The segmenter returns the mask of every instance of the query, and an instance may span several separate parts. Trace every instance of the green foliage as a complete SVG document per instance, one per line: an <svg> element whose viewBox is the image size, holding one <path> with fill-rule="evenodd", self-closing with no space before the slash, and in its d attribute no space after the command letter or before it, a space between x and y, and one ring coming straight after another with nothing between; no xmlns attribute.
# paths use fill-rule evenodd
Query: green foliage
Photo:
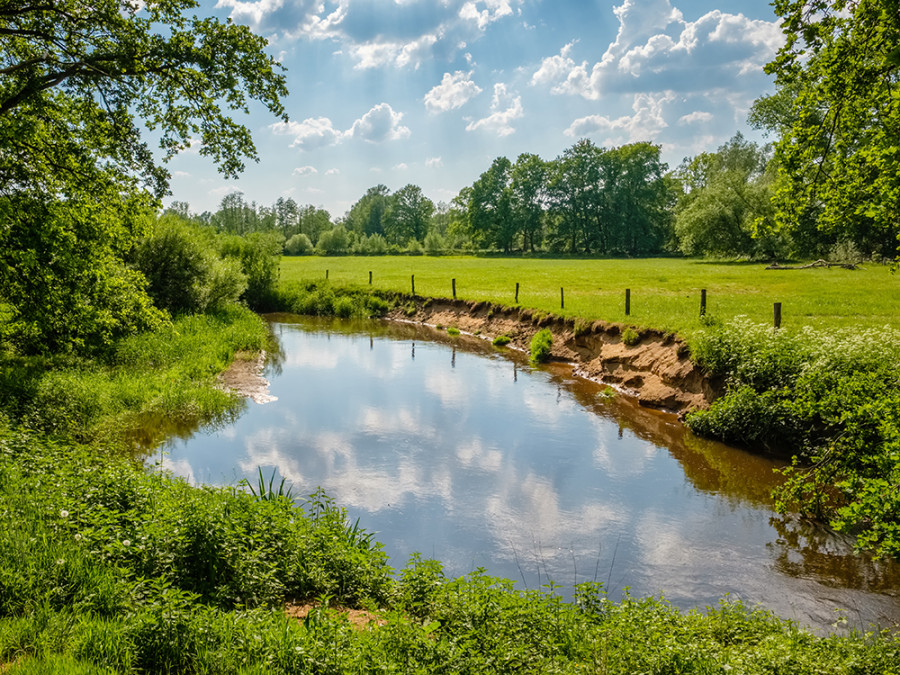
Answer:
<svg viewBox="0 0 900 675"><path fill-rule="evenodd" d="M175 216L163 216L156 223L151 233L138 244L132 257L134 267L144 275L148 282L147 290L156 306L173 314L214 311L236 302L247 289L247 277L241 270L240 262L219 257L212 233L196 227Z"/></svg>
<svg viewBox="0 0 900 675"><path fill-rule="evenodd" d="M442 255L446 246L444 239L439 233L431 229L426 236L423 243L423 247L426 254L432 256Z"/></svg>
<svg viewBox="0 0 900 675"><path fill-rule="evenodd" d="M678 240L678 250L687 255L718 255L778 258L786 253L786 244L773 233L774 224L771 204L773 175L770 169L770 151L746 140L739 133L713 153L703 153L689 160L685 160L674 174L682 189L675 210L675 233Z"/></svg>
<svg viewBox="0 0 900 675"><path fill-rule="evenodd" d="M137 195L124 199L104 191L112 188L106 183L98 183L90 195L82 195L63 201L51 201L22 192L0 193L0 294L8 316L0 325L0 339L29 354L71 351L82 353L103 351L121 336L161 325L165 318L152 304L144 290L145 282L141 275L125 266L122 260L137 233L142 232L147 222L145 200Z"/></svg>
<svg viewBox="0 0 900 675"><path fill-rule="evenodd" d="M367 290L356 288L335 287L327 283L295 283L282 284L278 291L277 308L282 311L315 316L338 316L342 318L366 318L374 316L383 316L389 308L389 304L381 297Z"/></svg>
<svg viewBox="0 0 900 675"><path fill-rule="evenodd" d="M553 342L553 337L550 329L544 328L534 335L530 344L530 358L533 363L542 363L546 362L550 359Z"/></svg>
<svg viewBox="0 0 900 675"><path fill-rule="evenodd" d="M900 67L896 45L900 42L900 17L895 0L866 0L854 3L843 0L779 0L774 5L786 38L784 45L765 70L776 75L778 105L767 105L760 117L781 134L776 146L780 180L775 200L778 223L807 245L808 252L822 252L841 239L852 241L862 252L893 258L898 249L900 189L900 176L895 169L898 150L897 133L900 128L900 98L895 94Z"/></svg>
<svg viewBox="0 0 900 675"><path fill-rule="evenodd" d="M303 233L297 233L289 238L285 243L284 248L284 252L288 255L309 255L313 253L315 248L307 235Z"/></svg>
<svg viewBox="0 0 900 675"><path fill-rule="evenodd" d="M330 230L327 230L320 235L316 246L317 252L324 255L335 255L349 253L351 242L346 229L342 226L337 226Z"/></svg>
<svg viewBox="0 0 900 675"><path fill-rule="evenodd" d="M231 307L216 314L183 317L153 332L146 332L117 341L103 358L39 358L0 353L0 410L14 422L39 431L75 438L119 440L140 425L140 419L157 419L155 440L179 423L209 422L227 413L237 402L228 394L215 386L215 375L225 368L237 350L260 350L266 348L268 339L265 324L246 308Z"/></svg>
<svg viewBox="0 0 900 675"><path fill-rule="evenodd" d="M511 342L511 338L507 335L503 334L499 335L493 339L492 344L497 347L502 347L507 345Z"/></svg>
<svg viewBox="0 0 900 675"><path fill-rule="evenodd" d="M447 328L447 334L451 336L458 336L460 335L460 331L458 327L455 326L451 326Z"/></svg>
<svg viewBox="0 0 900 675"><path fill-rule="evenodd" d="M818 333L806 330L791 334L740 320L701 333L692 345L693 357L711 373L725 380L728 392L708 409L690 414L686 423L697 432L735 443L758 444L797 455L792 466L786 470L788 481L777 491L781 509L796 508L807 515L828 520L833 528L856 536L857 545L884 556L900 556L900 512L896 496L900 490L900 376L895 365L900 361L900 333L889 328L843 335Z"/></svg>
<svg viewBox="0 0 900 675"><path fill-rule="evenodd" d="M625 345L630 346L635 346L640 342L641 338L639 332L634 329L633 327L629 326L622 332L622 341Z"/></svg>
<svg viewBox="0 0 900 675"><path fill-rule="evenodd" d="M255 153L249 131L222 111L243 111L250 99L262 102L274 115L284 116L280 98L288 93L276 63L264 53L265 41L235 23L185 15L197 4L192 0L166 0L146 6L122 0L104 0L90 4L61 0L49 4L5 3L0 12L0 177L0 292L15 314L1 336L26 353L73 351L81 353L106 350L117 338L160 325L162 317L150 304L141 276L122 263L144 231L148 209L168 190L168 173L141 137L142 127L157 132L165 160L199 139L200 153L212 157L226 176L235 176Z"/></svg>
<svg viewBox="0 0 900 675"><path fill-rule="evenodd" d="M241 298L252 308L260 312L273 309L276 299L276 290L279 276L280 256L282 249L282 235L274 232L255 232L242 237L236 236L225 237L220 244L221 253L226 259L231 258L239 262L243 273L247 280L247 286Z"/></svg>

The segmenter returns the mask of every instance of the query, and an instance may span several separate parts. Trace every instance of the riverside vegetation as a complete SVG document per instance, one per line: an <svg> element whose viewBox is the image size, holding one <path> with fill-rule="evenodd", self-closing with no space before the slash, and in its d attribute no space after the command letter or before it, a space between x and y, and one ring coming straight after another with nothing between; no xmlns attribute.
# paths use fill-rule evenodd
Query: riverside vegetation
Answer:
<svg viewBox="0 0 900 675"><path fill-rule="evenodd" d="M212 314L182 316L169 327L122 340L102 357L71 357L33 371L20 356L4 355L4 421L0 427L0 512L8 526L0 544L0 661L9 673L216 672L598 672L889 673L900 660L900 642L886 631L817 638L794 624L729 599L703 612L680 612L661 598L607 600L601 583L579 584L573 603L563 602L548 584L542 590L516 591L511 581L488 577L481 569L459 579L445 578L439 562L414 557L396 573L372 535L347 521L345 512L320 492L299 501L262 478L258 486L195 487L159 471L147 470L121 452L121 430L140 414L157 413L199 421L213 420L235 405L235 398L215 388L214 374L240 349L259 349L267 344L263 322L246 310L231 305ZM404 297L328 285L287 283L275 295L284 310L358 317L381 312ZM700 352L712 368L731 332L716 327ZM285 601L313 602L314 608L301 622L284 614ZM373 620L364 631L351 626L346 607L366 608ZM28 386L12 387L15 372L33 372ZM742 326L734 332L752 346L754 336Z"/></svg>

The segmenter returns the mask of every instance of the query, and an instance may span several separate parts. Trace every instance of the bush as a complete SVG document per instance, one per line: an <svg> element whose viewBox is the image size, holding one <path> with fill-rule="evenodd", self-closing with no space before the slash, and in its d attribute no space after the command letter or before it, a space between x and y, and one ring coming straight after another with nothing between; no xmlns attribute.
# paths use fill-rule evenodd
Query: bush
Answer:
<svg viewBox="0 0 900 675"><path fill-rule="evenodd" d="M508 345L511 341L510 337L504 334L503 334L494 338L492 342L493 346L502 347Z"/></svg>
<svg viewBox="0 0 900 675"><path fill-rule="evenodd" d="M245 236L228 236L223 239L220 246L222 255L239 262L243 273L247 279L247 287L241 297L252 309L259 311L271 311L274 306L280 263L280 255L282 251L282 234L256 232Z"/></svg>
<svg viewBox="0 0 900 675"><path fill-rule="evenodd" d="M461 334L460 329L454 326L450 326L447 330L448 335L453 336L458 336Z"/></svg>
<svg viewBox="0 0 900 675"><path fill-rule="evenodd" d="M857 536L857 544L880 555L900 556L900 512L897 485L900 480L900 373L895 366L900 360L900 333L889 328L842 335L818 333L808 328L794 334L776 330L741 319L704 331L692 345L692 352L707 372L724 380L727 392L706 410L689 414L685 421L695 432L730 442L762 446L795 454L794 465L786 470L788 481L776 491L780 510L799 509L803 514L828 521L833 528Z"/></svg>
<svg viewBox="0 0 900 675"><path fill-rule="evenodd" d="M309 255L313 253L315 248L307 235L303 233L298 233L289 238L284 246L284 252L288 255L298 256L303 255Z"/></svg>
<svg viewBox="0 0 900 675"><path fill-rule="evenodd" d="M622 342L627 346L635 346L640 342L641 338L639 333L631 327L627 327L622 334Z"/></svg>
<svg viewBox="0 0 900 675"><path fill-rule="evenodd" d="M433 230L428 232L424 239L424 249L427 255L432 256L437 256L443 254L445 247L445 242L442 236L436 231Z"/></svg>
<svg viewBox="0 0 900 675"><path fill-rule="evenodd" d="M549 360L551 353L553 341L552 333L549 329L545 328L534 335L531 341L530 348L530 358L533 363L543 363Z"/></svg>
<svg viewBox="0 0 900 675"><path fill-rule="evenodd" d="M178 314L215 310L238 300L247 289L248 279L239 261L220 259L213 233L201 229L174 216L165 216L157 221L154 231L138 244L133 255L133 265L146 277L148 284L147 290L157 307Z"/></svg>
<svg viewBox="0 0 900 675"><path fill-rule="evenodd" d="M316 247L317 252L323 255L341 255L349 252L351 244L349 234L343 226L337 226L324 232L319 237Z"/></svg>

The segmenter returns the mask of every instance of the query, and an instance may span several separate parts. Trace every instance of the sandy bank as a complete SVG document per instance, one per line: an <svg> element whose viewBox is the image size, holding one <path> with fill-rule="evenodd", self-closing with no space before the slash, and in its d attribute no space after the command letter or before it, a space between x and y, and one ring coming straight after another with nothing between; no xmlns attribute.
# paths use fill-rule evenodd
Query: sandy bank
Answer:
<svg viewBox="0 0 900 675"><path fill-rule="evenodd" d="M549 328L553 335L552 358L573 363L576 367L576 374L608 384L636 398L641 405L680 413L694 408L705 407L719 395L719 387L702 373L690 360L686 344L671 334L645 329L638 331L639 339L635 344L626 345L621 338L626 325L601 321L588 322L556 316L533 310L505 307L483 302L468 302L456 300L415 298L415 311L409 306L397 306L389 314L389 318L433 325L454 326L465 332L489 339L502 335L510 337L510 347L528 351L532 337L543 328Z"/></svg>

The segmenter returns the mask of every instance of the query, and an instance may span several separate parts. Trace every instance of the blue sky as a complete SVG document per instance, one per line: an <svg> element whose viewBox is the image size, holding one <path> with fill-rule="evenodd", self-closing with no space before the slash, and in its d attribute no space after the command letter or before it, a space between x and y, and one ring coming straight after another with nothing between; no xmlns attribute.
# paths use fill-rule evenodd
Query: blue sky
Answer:
<svg viewBox="0 0 900 675"><path fill-rule="evenodd" d="M414 182L435 202L449 201L502 154L512 160L525 151L551 160L582 137L606 147L647 140L662 145L663 158L673 168L685 157L716 148L739 130L755 140L759 135L745 125L748 108L758 96L772 91L772 78L761 71L783 41L775 16L766 0L727 3L716 0L202 0L199 12L243 22L268 39L270 52L285 66L290 95L285 101L290 123L279 123L258 107L241 119L253 132L260 158L236 182L222 179L208 160L189 150L171 161L173 200L189 201L193 211L215 210L225 193L239 189L247 200L270 206L280 196L327 209L335 217L342 216L369 187L383 182L393 191Z"/></svg>

